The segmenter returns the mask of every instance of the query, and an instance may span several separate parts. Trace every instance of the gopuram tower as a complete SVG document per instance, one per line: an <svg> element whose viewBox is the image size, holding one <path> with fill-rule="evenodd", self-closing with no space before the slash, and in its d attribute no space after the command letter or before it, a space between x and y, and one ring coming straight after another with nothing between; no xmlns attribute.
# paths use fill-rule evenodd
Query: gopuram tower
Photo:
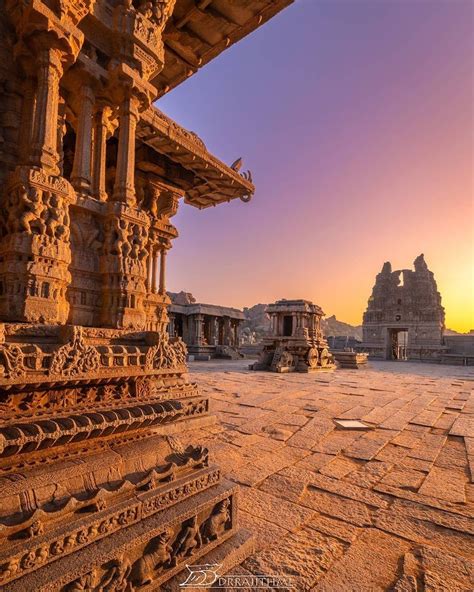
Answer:
<svg viewBox="0 0 474 592"><path fill-rule="evenodd" d="M178 233L171 221L181 199L200 209L239 198L247 202L254 190L250 174L240 174L209 153L201 140L155 109L153 102L292 2L285 0L0 0L0 588L3 592L156 590L188 564L205 563L209 554L238 539L238 488L224 480L199 443L185 448L179 443L179 431L199 425L208 413L208 400L186 376L186 349L181 339L167 337L166 255Z"/></svg>
<svg viewBox="0 0 474 592"><path fill-rule="evenodd" d="M439 361L443 352L448 350L443 341L445 314L434 275L428 268L422 253L414 260L414 270L406 269L393 271L390 262L385 262L380 273L376 277L376 281L363 318L363 342L361 347L374 359L404 360L409 359L429 361Z"/></svg>

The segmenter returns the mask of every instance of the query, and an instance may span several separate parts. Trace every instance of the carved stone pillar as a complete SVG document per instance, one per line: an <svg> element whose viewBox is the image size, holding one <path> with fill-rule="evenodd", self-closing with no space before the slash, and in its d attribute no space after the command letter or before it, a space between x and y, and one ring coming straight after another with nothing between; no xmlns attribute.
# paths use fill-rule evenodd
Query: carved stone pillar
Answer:
<svg viewBox="0 0 474 592"><path fill-rule="evenodd" d="M92 126L92 119L95 96L92 90L87 84L82 84L80 94L80 110L77 129L73 168L71 178L72 184L77 191L88 193L91 187Z"/></svg>
<svg viewBox="0 0 474 592"><path fill-rule="evenodd" d="M152 289L153 293L158 293L159 269L160 262L159 259L159 252L157 247L155 247L153 252L153 256L152 283Z"/></svg>
<svg viewBox="0 0 474 592"><path fill-rule="evenodd" d="M148 293L152 292L153 286L153 278L154 262L153 247L152 245L149 249L148 257L147 278L147 289Z"/></svg>
<svg viewBox="0 0 474 592"><path fill-rule="evenodd" d="M159 287L159 292L162 296L166 291L165 283L166 265L166 259L167 251L164 247L160 249L160 264Z"/></svg>
<svg viewBox="0 0 474 592"><path fill-rule="evenodd" d="M194 343L199 346L202 345L202 339L203 331L202 333L203 325L203 316L199 314L194 316L194 320L195 324L194 335Z"/></svg>
<svg viewBox="0 0 474 592"><path fill-rule="evenodd" d="M229 317L225 317L224 320L224 345L231 345L231 320Z"/></svg>
<svg viewBox="0 0 474 592"><path fill-rule="evenodd" d="M209 345L218 345L218 332L219 334L218 318L216 317L212 317L210 323L211 321L211 344Z"/></svg>
<svg viewBox="0 0 474 592"><path fill-rule="evenodd" d="M57 151L57 122L58 116L59 82L63 72L59 51L50 48L40 50L37 57L38 77L36 105L32 139L31 165L45 168L48 172L54 175L59 175L58 163L59 157Z"/></svg>
<svg viewBox="0 0 474 592"><path fill-rule="evenodd" d="M106 179L105 175L106 167L106 151L107 129L105 107L99 106L94 115L93 121L94 139L93 173L92 178L92 190L94 197L102 201L107 200L106 187Z"/></svg>
<svg viewBox="0 0 474 592"><path fill-rule="evenodd" d="M32 76L28 76L25 81L23 91L23 99L21 115L20 142L20 157L23 164L27 163L30 156L34 120L35 114L36 92L36 81Z"/></svg>
<svg viewBox="0 0 474 592"><path fill-rule="evenodd" d="M139 113L138 108L139 100L128 92L120 104L119 121L119 136L116 173L113 200L125 202L131 205L135 205L135 186L134 182L135 164L135 136L136 126L139 119Z"/></svg>

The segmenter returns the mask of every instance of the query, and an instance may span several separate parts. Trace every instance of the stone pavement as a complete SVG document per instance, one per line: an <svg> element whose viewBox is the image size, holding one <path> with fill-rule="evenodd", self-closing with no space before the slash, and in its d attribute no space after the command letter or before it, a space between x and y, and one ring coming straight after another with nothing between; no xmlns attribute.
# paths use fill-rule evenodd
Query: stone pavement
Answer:
<svg viewBox="0 0 474 592"><path fill-rule="evenodd" d="M394 590L398 592L474 591L474 420L474 369L410 363L371 363L367 369L314 374L280 374L247 371L248 360L190 364L191 377L211 396L212 407L219 420L216 424L185 436L206 445L226 476L241 485L241 524L255 534L256 552L232 573L292 576L295 590L330 592ZM359 420L369 426L365 429L344 429L336 425L334 419Z"/></svg>

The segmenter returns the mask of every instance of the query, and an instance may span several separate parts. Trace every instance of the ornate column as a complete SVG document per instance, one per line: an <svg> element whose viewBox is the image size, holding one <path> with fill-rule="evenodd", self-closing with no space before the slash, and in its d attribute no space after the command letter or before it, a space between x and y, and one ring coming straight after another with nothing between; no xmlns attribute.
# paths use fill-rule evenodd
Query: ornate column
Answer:
<svg viewBox="0 0 474 592"><path fill-rule="evenodd" d="M33 129L35 116L36 88L36 82L33 76L28 76L25 81L23 89L23 99L21 115L20 142L20 156L22 163L27 163L30 156Z"/></svg>
<svg viewBox="0 0 474 592"><path fill-rule="evenodd" d="M107 107L100 105L96 110L93 119L94 154L93 159L92 190L93 196L102 201L107 200L105 175L106 165L106 144L107 136L106 111Z"/></svg>
<svg viewBox="0 0 474 592"><path fill-rule="evenodd" d="M120 105L119 120L119 136L116 173L113 198L115 200L125 202L131 205L135 205L135 185L134 181L135 165L135 136L136 126L139 119L139 101L128 88Z"/></svg>
<svg viewBox="0 0 474 592"><path fill-rule="evenodd" d="M162 296L166 291L165 285L166 263L166 259L167 251L165 247L160 249L160 264L159 287L159 292Z"/></svg>
<svg viewBox="0 0 474 592"><path fill-rule="evenodd" d="M30 163L35 166L43 167L55 175L59 175L58 163L59 157L57 151L57 122L58 116L59 82L63 72L59 50L49 49L40 49L37 59L38 70L37 75L38 79L36 105L32 139L32 149Z"/></svg>
<svg viewBox="0 0 474 592"><path fill-rule="evenodd" d="M152 274L152 289L153 293L158 293L159 263L159 252L157 247L155 245L153 252L153 262L152 267L153 265Z"/></svg>
<svg viewBox="0 0 474 592"><path fill-rule="evenodd" d="M147 266L147 291L148 293L152 292L153 284L153 268L154 270L153 261L153 246L150 246L149 248Z"/></svg>
<svg viewBox="0 0 474 592"><path fill-rule="evenodd" d="M218 324L218 318L214 316L211 321L211 333L212 341L211 345L219 345L218 340L219 329Z"/></svg>
<svg viewBox="0 0 474 592"><path fill-rule="evenodd" d="M198 314L194 316L195 326L194 337L195 335L194 343L199 346L202 345L202 336L203 316L199 314Z"/></svg>
<svg viewBox="0 0 474 592"><path fill-rule="evenodd" d="M72 184L76 190L80 192L89 193L91 188L92 125L92 120L95 97L92 89L87 83L83 83L80 92L80 110L76 135L76 139L73 168L71 178Z"/></svg>

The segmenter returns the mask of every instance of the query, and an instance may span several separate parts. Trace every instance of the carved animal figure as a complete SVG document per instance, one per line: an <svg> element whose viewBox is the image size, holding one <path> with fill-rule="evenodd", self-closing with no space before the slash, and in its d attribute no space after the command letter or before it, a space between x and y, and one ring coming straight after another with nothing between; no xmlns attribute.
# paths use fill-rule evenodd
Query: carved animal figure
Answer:
<svg viewBox="0 0 474 592"><path fill-rule="evenodd" d="M172 531L166 530L151 541L153 550L144 554L144 556L136 561L133 566L131 581L142 587L152 582L155 576L157 571L171 563L172 553L173 549L169 543L172 535Z"/></svg>
<svg viewBox="0 0 474 592"><path fill-rule="evenodd" d="M224 532L226 523L230 520L230 515L229 511L230 501L229 499L224 499L215 506L209 518L204 523L201 529L202 541L204 544L216 539Z"/></svg>

